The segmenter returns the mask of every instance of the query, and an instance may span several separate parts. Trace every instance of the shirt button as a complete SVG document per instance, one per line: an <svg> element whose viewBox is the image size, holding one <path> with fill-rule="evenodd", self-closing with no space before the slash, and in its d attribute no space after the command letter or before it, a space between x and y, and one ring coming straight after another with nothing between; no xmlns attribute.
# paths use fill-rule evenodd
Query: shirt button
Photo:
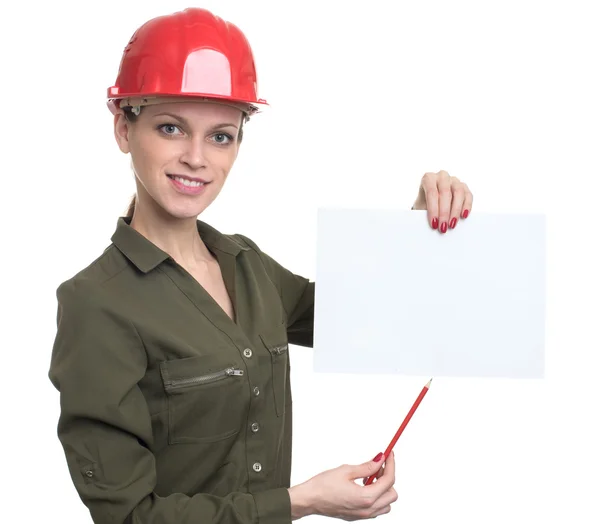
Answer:
<svg viewBox="0 0 600 524"><path fill-rule="evenodd" d="M258 387L254 387L253 392L255 396L259 396L260 392L260 391Z"/></svg>
<svg viewBox="0 0 600 524"><path fill-rule="evenodd" d="M259 462L255 462L253 466L254 471L259 472L262 470L262 466Z"/></svg>
<svg viewBox="0 0 600 524"><path fill-rule="evenodd" d="M260 427L258 423L253 423L251 426L251 430L256 433L257 432L258 432Z"/></svg>
<svg viewBox="0 0 600 524"><path fill-rule="evenodd" d="M248 348L247 348L243 351L243 354L246 358L250 358L252 355L252 350Z"/></svg>
<svg viewBox="0 0 600 524"><path fill-rule="evenodd" d="M89 470L85 472L85 474L88 478L92 478L93 476L93 471Z"/></svg>

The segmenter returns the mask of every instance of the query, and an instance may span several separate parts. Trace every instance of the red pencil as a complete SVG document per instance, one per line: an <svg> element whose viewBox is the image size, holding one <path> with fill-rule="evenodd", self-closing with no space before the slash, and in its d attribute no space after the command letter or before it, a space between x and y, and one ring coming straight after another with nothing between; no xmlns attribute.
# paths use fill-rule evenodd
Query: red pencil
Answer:
<svg viewBox="0 0 600 524"><path fill-rule="evenodd" d="M384 453L384 461L388 458L389 454L407 425L417 408L428 391L432 381L431 379L423 388L404 420L393 438ZM373 482L377 475L371 475L368 479L364 485L369 485Z"/></svg>

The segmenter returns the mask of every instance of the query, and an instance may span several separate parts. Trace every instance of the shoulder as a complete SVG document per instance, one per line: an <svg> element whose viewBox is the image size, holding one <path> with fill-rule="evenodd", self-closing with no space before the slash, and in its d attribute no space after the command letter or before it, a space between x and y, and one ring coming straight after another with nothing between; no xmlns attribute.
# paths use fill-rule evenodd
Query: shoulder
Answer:
<svg viewBox="0 0 600 524"><path fill-rule="evenodd" d="M257 244L250 238L240 233L233 234L223 235L231 241L239 245L242 249L247 250L251 250L257 253L262 254L262 253Z"/></svg>
<svg viewBox="0 0 600 524"><path fill-rule="evenodd" d="M97 305L106 300L109 293L107 284L128 267L126 260L114 244L110 244L104 251L87 265L65 280L60 282L56 290L56 295L61 307L69 307L74 310L81 308L86 309L93 305Z"/></svg>
<svg viewBox="0 0 600 524"><path fill-rule="evenodd" d="M236 234L227 235L231 241L239 245L241 248L254 263L261 266L270 274L277 271L277 267L278 265L275 260L259 247L259 245L254 240L243 234L238 233Z"/></svg>
<svg viewBox="0 0 600 524"><path fill-rule="evenodd" d="M234 233L232 234L222 234L222 237L227 239L227 241L231 246L235 245L236 249L242 250L240 261L248 265L251 271L266 274L272 284L279 280L279 266L269 255L262 251L256 242L244 234L240 233Z"/></svg>
<svg viewBox="0 0 600 524"><path fill-rule="evenodd" d="M257 253L261 253L257 243L244 234L239 233L226 233L207 223L198 219L197 222L198 230L201 236L206 243L213 246L230 253L237 254L241 251L247 252L252 251Z"/></svg>

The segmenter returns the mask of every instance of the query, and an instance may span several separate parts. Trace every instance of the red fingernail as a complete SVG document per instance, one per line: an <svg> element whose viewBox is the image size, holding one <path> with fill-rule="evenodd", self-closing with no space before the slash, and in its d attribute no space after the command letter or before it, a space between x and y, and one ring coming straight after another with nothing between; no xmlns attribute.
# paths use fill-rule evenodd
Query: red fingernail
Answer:
<svg viewBox="0 0 600 524"><path fill-rule="evenodd" d="M444 233L447 231L447 223L445 222L443 222L440 229L441 232Z"/></svg>
<svg viewBox="0 0 600 524"><path fill-rule="evenodd" d="M454 217L450 222L450 228L453 229L456 227L457 221L456 217Z"/></svg>
<svg viewBox="0 0 600 524"><path fill-rule="evenodd" d="M437 229L438 227L438 218L436 217L437 218L433 218L432 223L432 227L433 229Z"/></svg>
<svg viewBox="0 0 600 524"><path fill-rule="evenodd" d="M384 454L380 452L373 460L374 462L378 462L381 458L383 455Z"/></svg>
<svg viewBox="0 0 600 524"><path fill-rule="evenodd" d="M462 218L465 219L467 218L469 214L469 210L467 209L465 209L462 214Z"/></svg>

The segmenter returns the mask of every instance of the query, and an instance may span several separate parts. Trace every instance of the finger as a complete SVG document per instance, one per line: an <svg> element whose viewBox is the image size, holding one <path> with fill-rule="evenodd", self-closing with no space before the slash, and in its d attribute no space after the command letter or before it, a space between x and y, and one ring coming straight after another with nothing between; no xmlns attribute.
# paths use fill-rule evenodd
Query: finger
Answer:
<svg viewBox="0 0 600 524"><path fill-rule="evenodd" d="M462 213L465 199L465 193L464 184L455 177L451 177L451 185L452 199L449 222L448 226L451 230L455 228Z"/></svg>
<svg viewBox="0 0 600 524"><path fill-rule="evenodd" d="M463 208L460 216L464 219L471 213L473 201L473 195L472 193L466 184L463 184L465 193L464 203L463 204Z"/></svg>
<svg viewBox="0 0 600 524"><path fill-rule="evenodd" d="M390 506L395 502L396 502L398 498L398 494L394 488L391 488L383 494L373 505L371 508L372 511L377 512L380 510Z"/></svg>
<svg viewBox="0 0 600 524"><path fill-rule="evenodd" d="M348 466L350 478L354 480L366 477L369 477L376 474L382 466L384 457L383 453L380 453L370 461L359 465L353 466Z"/></svg>
<svg viewBox="0 0 600 524"><path fill-rule="evenodd" d="M366 507L360 510L359 516L362 518L371 518L380 514L389 512L389 507L391 510L391 505L398 500L398 494L394 488L391 488L382 495L382 496L376 499L372 499L372 502Z"/></svg>
<svg viewBox="0 0 600 524"><path fill-rule="evenodd" d="M390 487L395 483L395 455L392 449L385 463L385 467L381 471L382 474L379 477L383 478L385 476L388 482Z"/></svg>
<svg viewBox="0 0 600 524"><path fill-rule="evenodd" d="M441 171L438 173L437 184L439 199L439 231L442 233L446 233L450 216L451 204L452 200L451 181L450 177L446 171Z"/></svg>
<svg viewBox="0 0 600 524"><path fill-rule="evenodd" d="M385 469L384 474L385 474L392 477L392 483L395 482L395 454L393 450L391 450L385 464Z"/></svg>
<svg viewBox="0 0 600 524"><path fill-rule="evenodd" d="M371 518L373 518L377 517L381 515L387 514L391 512L391 506L387 506L375 512L371 515Z"/></svg>
<svg viewBox="0 0 600 524"><path fill-rule="evenodd" d="M438 205L439 199L438 188L436 182L436 173L426 173L423 177L421 183L425 196L427 208L427 214L429 223L433 229L438 229L439 223L439 212Z"/></svg>
<svg viewBox="0 0 600 524"><path fill-rule="evenodd" d="M383 472L384 468L381 468L376 475L374 481L375 481L380 478L383 474ZM366 477L362 479L363 486L364 485L365 485L369 477Z"/></svg>
<svg viewBox="0 0 600 524"><path fill-rule="evenodd" d="M395 459L393 450L388 457L386 461L385 468L383 468L383 473L376 482L366 487L367 489L373 486L377 487L373 491L373 495L376 499L380 497L394 485L395 481Z"/></svg>

